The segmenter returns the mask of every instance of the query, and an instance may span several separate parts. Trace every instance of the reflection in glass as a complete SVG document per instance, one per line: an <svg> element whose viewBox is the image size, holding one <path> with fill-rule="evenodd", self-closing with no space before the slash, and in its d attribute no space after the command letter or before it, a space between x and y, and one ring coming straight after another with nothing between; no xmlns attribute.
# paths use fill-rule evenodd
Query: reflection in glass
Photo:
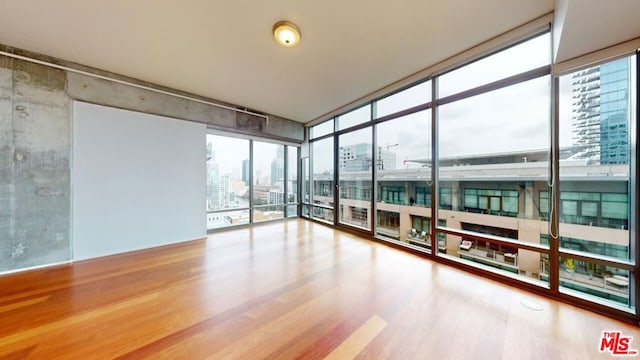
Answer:
<svg viewBox="0 0 640 360"><path fill-rule="evenodd" d="M339 162L339 176L340 222L346 224L368 229L370 229L371 199L372 191L371 183L373 158L372 157L372 129L370 127L340 135L339 140L338 158Z"/></svg>
<svg viewBox="0 0 640 360"><path fill-rule="evenodd" d="M395 211L390 211L378 210L377 228L376 230L378 235L395 240L400 240L400 216L399 212Z"/></svg>

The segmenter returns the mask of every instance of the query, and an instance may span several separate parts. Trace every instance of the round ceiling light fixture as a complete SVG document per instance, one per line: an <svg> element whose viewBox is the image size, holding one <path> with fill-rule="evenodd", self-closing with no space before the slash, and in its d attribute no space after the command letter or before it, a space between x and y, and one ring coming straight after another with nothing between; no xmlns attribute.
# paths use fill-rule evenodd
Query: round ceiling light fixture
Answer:
<svg viewBox="0 0 640 360"><path fill-rule="evenodd" d="M295 47L299 43L301 38L301 34L299 29L296 25L291 22L282 20L275 23L273 27L273 35L275 40L281 45L287 47Z"/></svg>

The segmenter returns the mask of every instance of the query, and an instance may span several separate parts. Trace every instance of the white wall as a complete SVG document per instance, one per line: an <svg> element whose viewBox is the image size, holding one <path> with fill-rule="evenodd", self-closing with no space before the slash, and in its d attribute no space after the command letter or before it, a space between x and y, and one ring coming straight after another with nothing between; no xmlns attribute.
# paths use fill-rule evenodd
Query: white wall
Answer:
<svg viewBox="0 0 640 360"><path fill-rule="evenodd" d="M73 103L72 222L73 259L79 260L206 237L206 125L199 124L146 114L78 102Z"/></svg>

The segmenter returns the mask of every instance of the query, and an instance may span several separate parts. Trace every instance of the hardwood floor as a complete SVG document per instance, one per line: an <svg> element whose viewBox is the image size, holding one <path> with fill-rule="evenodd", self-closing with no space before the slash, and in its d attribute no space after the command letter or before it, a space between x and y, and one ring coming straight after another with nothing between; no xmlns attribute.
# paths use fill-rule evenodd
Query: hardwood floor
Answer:
<svg viewBox="0 0 640 360"><path fill-rule="evenodd" d="M209 235L208 239L0 277L0 359L104 359L111 358L134 359L148 358L159 359L343 359L360 358L383 359L573 359L612 358L609 354L599 353L601 331L618 330L626 336L633 336L631 348L640 349L640 328L525 292L379 244L311 222L295 219Z"/></svg>

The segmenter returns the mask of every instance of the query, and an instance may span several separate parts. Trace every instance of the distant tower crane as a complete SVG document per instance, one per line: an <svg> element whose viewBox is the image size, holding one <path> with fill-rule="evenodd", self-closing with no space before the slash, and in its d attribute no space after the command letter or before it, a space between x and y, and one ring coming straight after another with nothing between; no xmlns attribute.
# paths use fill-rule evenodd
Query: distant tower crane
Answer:
<svg viewBox="0 0 640 360"><path fill-rule="evenodd" d="M383 160L381 155L381 151L383 147L386 148L387 152L389 149L389 148L399 146L399 144L390 144L388 142L386 146L381 146L378 149L378 154L377 158L378 170L384 170L384 160Z"/></svg>

